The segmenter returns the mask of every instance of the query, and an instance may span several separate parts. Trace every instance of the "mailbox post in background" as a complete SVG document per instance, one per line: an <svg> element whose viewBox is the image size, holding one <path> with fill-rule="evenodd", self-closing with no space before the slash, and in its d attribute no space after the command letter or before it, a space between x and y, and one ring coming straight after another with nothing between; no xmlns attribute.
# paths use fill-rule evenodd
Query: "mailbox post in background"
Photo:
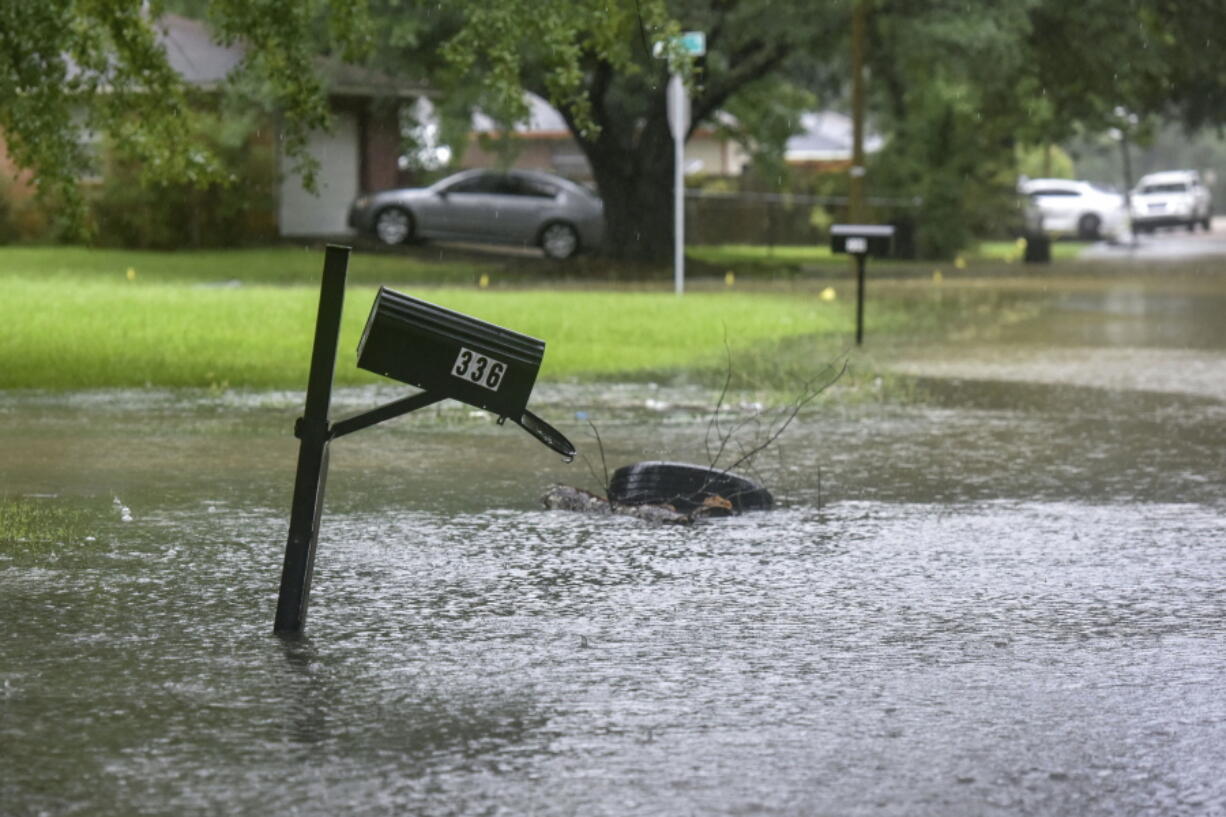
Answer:
<svg viewBox="0 0 1226 817"><path fill-rule="evenodd" d="M888 225L834 224L831 228L831 249L834 254L844 253L852 255L856 259L857 273L856 344L861 345L863 337L866 257L870 255L881 257L890 255L895 227Z"/></svg>
<svg viewBox="0 0 1226 817"><path fill-rule="evenodd" d="M301 441L274 631L282 635L297 635L304 628L320 524L330 441L450 397L496 414L500 425L509 418L570 462L576 452L569 440L526 408L545 351L545 342L384 288L378 292L358 349L358 366L424 390L334 423L328 417L350 248L331 245L327 248L304 413L295 426L295 434Z"/></svg>

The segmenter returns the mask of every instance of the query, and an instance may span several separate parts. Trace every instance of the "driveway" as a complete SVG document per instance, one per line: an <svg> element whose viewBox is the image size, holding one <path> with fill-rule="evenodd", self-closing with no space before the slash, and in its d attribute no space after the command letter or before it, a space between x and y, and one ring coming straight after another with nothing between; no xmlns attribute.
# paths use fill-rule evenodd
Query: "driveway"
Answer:
<svg viewBox="0 0 1226 817"><path fill-rule="evenodd" d="M1190 233L1182 228L1172 228L1136 236L1132 245L1099 243L1085 250L1080 257L1089 260L1160 261L1177 261L1216 256L1226 256L1226 217L1220 216L1213 218L1211 232L1198 231Z"/></svg>

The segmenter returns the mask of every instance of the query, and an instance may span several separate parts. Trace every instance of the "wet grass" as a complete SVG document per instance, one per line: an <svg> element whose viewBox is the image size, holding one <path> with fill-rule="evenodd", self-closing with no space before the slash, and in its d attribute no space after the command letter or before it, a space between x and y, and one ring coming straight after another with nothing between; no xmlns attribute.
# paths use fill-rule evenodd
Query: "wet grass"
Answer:
<svg viewBox="0 0 1226 817"><path fill-rule="evenodd" d="M74 248L0 248L0 388L64 389L122 387L301 388L306 380L323 252L289 248L208 252L142 253ZM548 341L542 379L664 379L683 376L719 381L730 350L739 358L738 377L789 388L851 345L854 329L854 285L833 274L813 283L760 282L756 288L697 280L680 300L665 285L538 282L503 286L503 272L490 288L480 288L483 267L471 260L444 263L442 280L461 278L466 286L438 286L434 269L417 258L354 253L336 379L343 386L376 381L351 363L373 294L372 281L385 282L417 296ZM943 333L967 315L991 323L995 309L981 290L964 297L940 294L940 276L927 269L903 282L905 294L879 297L886 290L873 288L867 315L869 335L875 340ZM997 262L999 269L1022 269Z"/></svg>
<svg viewBox="0 0 1226 817"><path fill-rule="evenodd" d="M0 274L4 297L0 302L0 388L200 387L301 388L305 381L318 296L315 286L258 286L224 287L182 282L166 283L60 276L50 280ZM518 290L492 290L416 287L409 291L428 300L546 340L548 344L542 378L596 378L704 365L723 358L725 339L734 350L789 337L808 336L844 342L853 330L854 308L848 297L825 302L812 293L802 298L790 293L694 292L681 299L664 292ZM371 382L375 378L350 364L375 290L360 286L349 289L336 378L339 385ZM904 311L883 305L873 315L877 332L897 329L905 319Z"/></svg>
<svg viewBox="0 0 1226 817"><path fill-rule="evenodd" d="M275 247L231 250L155 251L52 246L48 247L0 247L0 276L12 276L73 284L83 279L116 282L216 284L260 284L271 285L318 284L323 256L321 247ZM353 284L390 284L414 282L463 285L474 283L497 265L471 257L451 261L423 251L399 253L355 252L351 257L348 280Z"/></svg>
<svg viewBox="0 0 1226 817"><path fill-rule="evenodd" d="M58 546L79 544L85 537L88 529L87 515L78 509L67 507L54 499L0 496L0 553L8 555L43 552Z"/></svg>
<svg viewBox="0 0 1226 817"><path fill-rule="evenodd" d="M837 272L846 269L850 262L846 255L834 255L828 245L782 245L776 246L731 244L727 245L695 246L687 248L687 256L704 264L761 273L767 271L798 274L826 269ZM970 248L958 257L947 262L938 262L897 259L873 259L873 266L898 269L955 267L961 269L981 263L1020 263L1026 245L1015 241L984 241ZM1053 260L1074 260L1087 245L1079 242L1054 242L1052 246Z"/></svg>

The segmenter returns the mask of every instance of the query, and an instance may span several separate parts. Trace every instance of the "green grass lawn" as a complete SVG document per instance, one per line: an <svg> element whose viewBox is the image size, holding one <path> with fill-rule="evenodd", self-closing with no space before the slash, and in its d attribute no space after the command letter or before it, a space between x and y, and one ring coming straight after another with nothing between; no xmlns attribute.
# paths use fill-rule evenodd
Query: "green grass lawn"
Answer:
<svg viewBox="0 0 1226 817"><path fill-rule="evenodd" d="M302 388L306 379L323 253L288 249L226 253L130 253L73 249L55 250L0 249L0 388L197 387ZM351 266L359 283L349 287L337 375L340 385L374 381L375 377L353 367L353 355L375 288L361 282L381 278L410 294L540 338L548 343L542 378L600 378L723 366L725 346L759 355L775 341L801 337L825 338L832 349L844 344L854 330L853 300L727 290L689 293L679 299L667 291L492 289L429 286L412 281L430 277L429 270L411 269L399 256L354 256ZM884 332L906 320L900 310L874 306L874 330ZM471 277L475 269L454 264L444 274Z"/></svg>

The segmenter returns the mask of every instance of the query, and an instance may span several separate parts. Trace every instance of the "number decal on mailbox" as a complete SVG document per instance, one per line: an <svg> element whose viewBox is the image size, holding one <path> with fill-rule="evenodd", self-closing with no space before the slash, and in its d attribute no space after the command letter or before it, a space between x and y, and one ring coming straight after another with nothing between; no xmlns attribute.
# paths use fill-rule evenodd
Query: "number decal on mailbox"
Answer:
<svg viewBox="0 0 1226 817"><path fill-rule="evenodd" d="M462 347L451 372L454 376L493 391L497 391L503 380L506 370L506 364Z"/></svg>

